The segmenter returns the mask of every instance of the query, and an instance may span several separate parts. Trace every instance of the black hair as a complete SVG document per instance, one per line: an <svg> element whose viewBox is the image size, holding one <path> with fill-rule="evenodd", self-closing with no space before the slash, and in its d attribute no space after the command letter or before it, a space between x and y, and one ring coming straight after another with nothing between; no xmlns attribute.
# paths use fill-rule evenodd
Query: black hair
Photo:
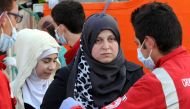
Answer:
<svg viewBox="0 0 190 109"><path fill-rule="evenodd" d="M165 54L169 52L173 49L179 47L182 43L182 29L179 21L176 15L173 11L171 7L165 3L155 2L150 2L152 3L145 4L142 6L133 11L131 18L131 21L135 31L136 36L140 41L141 45L145 38L145 36L150 36L155 39L157 45L159 49L162 54Z"/></svg>
<svg viewBox="0 0 190 109"><path fill-rule="evenodd" d="M13 5L13 1L16 1L14 0L0 0L0 14L5 11L10 11L12 9Z"/></svg>
<svg viewBox="0 0 190 109"><path fill-rule="evenodd" d="M51 14L53 18L57 25L63 24L67 27L69 31L76 34L81 33L84 21L85 21L85 15L84 10L81 3L76 1L70 0L64 0L66 1L62 1L55 6L52 10Z"/></svg>
<svg viewBox="0 0 190 109"><path fill-rule="evenodd" d="M41 29L42 27L42 29L47 31L51 36L55 38L55 30L54 32L55 28L54 25L50 22L49 21L45 21L42 25Z"/></svg>

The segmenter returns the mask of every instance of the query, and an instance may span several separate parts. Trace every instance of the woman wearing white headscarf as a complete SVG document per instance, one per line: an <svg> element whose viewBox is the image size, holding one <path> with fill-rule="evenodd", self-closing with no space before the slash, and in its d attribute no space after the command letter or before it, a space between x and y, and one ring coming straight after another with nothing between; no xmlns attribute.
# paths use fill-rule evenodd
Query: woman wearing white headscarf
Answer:
<svg viewBox="0 0 190 109"><path fill-rule="evenodd" d="M26 29L19 31L17 39L15 44L16 54L16 58L17 64L18 74L14 81L11 84L14 96L15 96L17 101L16 108L19 109L40 109L40 105L47 89L52 80L50 77L56 70L59 66L59 62L58 62L57 58L59 47L58 43L56 42L54 38L47 33L39 30L33 29Z"/></svg>

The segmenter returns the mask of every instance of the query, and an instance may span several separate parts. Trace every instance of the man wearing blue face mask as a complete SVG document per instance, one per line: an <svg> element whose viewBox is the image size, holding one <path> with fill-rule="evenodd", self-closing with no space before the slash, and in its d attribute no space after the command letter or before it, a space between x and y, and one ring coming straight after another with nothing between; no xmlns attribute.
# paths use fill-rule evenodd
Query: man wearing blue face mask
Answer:
<svg viewBox="0 0 190 109"><path fill-rule="evenodd" d="M10 11L3 11L0 16L1 16L2 24L1 22L0 31L0 51L4 52L8 50L7 49L12 47L16 39L17 34L15 26L17 25L15 24L21 22L22 18L22 16L18 14L18 8L16 4L16 2L14 2L13 5L13 9Z"/></svg>
<svg viewBox="0 0 190 109"><path fill-rule="evenodd" d="M7 50L7 49L13 45L13 41L14 41L16 37L15 33L16 34L15 28L14 28L16 24L17 16L18 9L16 5L16 0L0 0L0 51L3 52ZM0 82L1 80L0 89L0 109L4 109L4 108L8 109L12 109L16 108L14 107L15 103L13 101L13 96L11 96L11 90L9 86L9 82L7 78L1 70L0 72Z"/></svg>
<svg viewBox="0 0 190 109"><path fill-rule="evenodd" d="M177 17L174 12L170 6L164 3L157 2L153 2L144 5L136 9L132 14L131 21L133 25L136 35L135 40L138 46L137 51L138 55L138 59L148 68L153 71L152 73L145 75L135 83L127 93L122 97L118 98L115 102L110 105L105 107L106 109L110 106L113 107L114 103L118 105L113 109L189 109L190 103L190 54L182 45L182 29Z"/></svg>

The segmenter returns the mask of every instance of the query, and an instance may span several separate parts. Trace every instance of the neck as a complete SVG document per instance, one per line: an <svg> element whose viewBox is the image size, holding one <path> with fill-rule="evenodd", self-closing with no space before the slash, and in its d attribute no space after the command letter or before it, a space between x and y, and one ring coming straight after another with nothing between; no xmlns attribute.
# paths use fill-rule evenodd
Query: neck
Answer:
<svg viewBox="0 0 190 109"><path fill-rule="evenodd" d="M152 56L152 58L155 64L157 63L159 59L163 57L165 55L161 54L158 50L155 52L154 53Z"/></svg>
<svg viewBox="0 0 190 109"><path fill-rule="evenodd" d="M68 43L72 48L75 44L79 39L81 35L81 33L77 34L76 34L69 32L70 33L64 35L67 35L69 39L68 38Z"/></svg>

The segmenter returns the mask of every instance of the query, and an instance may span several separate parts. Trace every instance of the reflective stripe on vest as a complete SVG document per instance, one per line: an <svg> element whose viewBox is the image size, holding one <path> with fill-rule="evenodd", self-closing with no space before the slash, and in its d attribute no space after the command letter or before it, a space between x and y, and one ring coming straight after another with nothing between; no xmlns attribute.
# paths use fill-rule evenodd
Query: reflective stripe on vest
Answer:
<svg viewBox="0 0 190 109"><path fill-rule="evenodd" d="M167 109L179 109L179 102L176 89L174 83L172 79L165 69L163 68L157 68L151 72L153 72L153 73L161 83L163 92L164 92L166 103L166 105Z"/></svg>

